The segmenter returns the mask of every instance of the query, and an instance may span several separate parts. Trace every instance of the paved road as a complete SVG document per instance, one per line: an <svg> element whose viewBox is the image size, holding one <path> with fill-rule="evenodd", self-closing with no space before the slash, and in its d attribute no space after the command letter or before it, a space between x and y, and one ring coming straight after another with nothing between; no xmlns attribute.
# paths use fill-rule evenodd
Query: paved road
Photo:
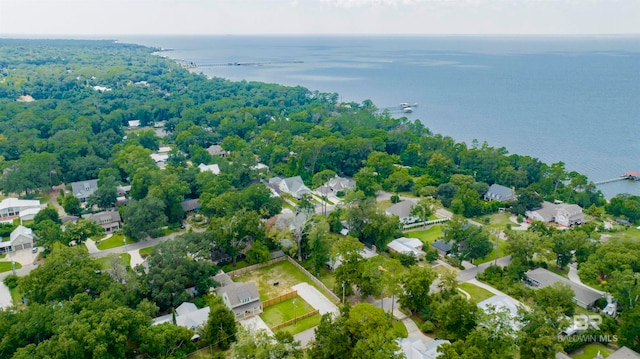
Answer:
<svg viewBox="0 0 640 359"><path fill-rule="evenodd" d="M484 271L488 267L494 264L494 260L484 263L476 267L464 270L458 273L458 280L461 282L465 282L475 278L477 274ZM497 259L497 265L503 267L511 263L511 256L508 256Z"/></svg>
<svg viewBox="0 0 640 359"><path fill-rule="evenodd" d="M581 280L578 274L578 269L577 271L576 263L572 263L569 265L569 269L568 278L569 280L575 283L580 284L597 292L601 294L605 294L605 293L601 291L591 287L581 282Z"/></svg>

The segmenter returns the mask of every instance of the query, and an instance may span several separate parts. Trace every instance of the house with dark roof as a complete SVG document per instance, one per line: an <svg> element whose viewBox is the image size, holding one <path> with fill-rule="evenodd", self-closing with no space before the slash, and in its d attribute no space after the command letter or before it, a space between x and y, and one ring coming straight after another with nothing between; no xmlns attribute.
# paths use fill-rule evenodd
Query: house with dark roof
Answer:
<svg viewBox="0 0 640 359"><path fill-rule="evenodd" d="M447 243L442 238L431 243L431 246L437 250L439 255L442 256L446 256L450 253L452 249L451 244Z"/></svg>
<svg viewBox="0 0 640 359"><path fill-rule="evenodd" d="M285 178L275 177L268 180L268 186L278 194L283 193L287 193L295 198L300 199L305 194L311 194L311 190L306 186L300 176L296 176L294 177Z"/></svg>
<svg viewBox="0 0 640 359"><path fill-rule="evenodd" d="M98 188L98 179L90 179L92 180L80 181L71 183L72 191L73 195L77 198L83 203L87 201L87 200Z"/></svg>
<svg viewBox="0 0 640 359"><path fill-rule="evenodd" d="M403 224L407 224L414 223L420 219L416 216L411 215L411 209L417 204L412 200L405 200L395 204L385 210L386 215L391 216L395 215L399 217L400 222Z"/></svg>
<svg viewBox="0 0 640 359"><path fill-rule="evenodd" d="M537 269L527 271L525 274L525 283L535 289L547 287L559 283L568 285L572 290L574 294L573 301L582 308L589 308L594 304L596 300L600 299L603 295L602 293L584 285L576 283L543 268L535 268Z"/></svg>
<svg viewBox="0 0 640 359"><path fill-rule="evenodd" d="M87 214L82 216L84 219L93 221L100 226L105 229L105 233L111 233L117 231L121 226L121 218L119 212L111 210L112 211L105 211L92 214Z"/></svg>
<svg viewBox="0 0 640 359"><path fill-rule="evenodd" d="M195 212L199 211L201 207L200 206L199 199L189 199L181 202L180 203L181 206L185 213Z"/></svg>
<svg viewBox="0 0 640 359"><path fill-rule="evenodd" d="M501 202L507 202L516 200L515 190L514 189L497 184L493 183L489 188L483 196L485 200L493 200Z"/></svg>
<svg viewBox="0 0 640 359"><path fill-rule="evenodd" d="M234 313L237 319L242 319L262 313L262 305L258 291L255 283L247 283L233 282L229 276L225 273L222 272L214 276L214 280L222 286L215 289L215 292L222 297L223 301Z"/></svg>

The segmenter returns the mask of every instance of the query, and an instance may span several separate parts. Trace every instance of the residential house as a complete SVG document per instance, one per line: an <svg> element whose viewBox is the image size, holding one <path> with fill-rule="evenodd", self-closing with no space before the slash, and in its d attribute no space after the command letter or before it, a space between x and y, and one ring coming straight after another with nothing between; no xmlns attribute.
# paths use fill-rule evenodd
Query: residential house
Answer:
<svg viewBox="0 0 640 359"><path fill-rule="evenodd" d="M106 211L90 214L83 215L83 218L89 220L93 221L99 225L104 228L106 233L112 233L120 229L121 225L121 218L119 212L111 210L112 211Z"/></svg>
<svg viewBox="0 0 640 359"><path fill-rule="evenodd" d="M395 204L385 210L385 213L389 216L395 215L399 217L400 222L403 224L408 224L416 222L420 219L416 216L413 216L411 213L412 208L417 204L412 200L405 200Z"/></svg>
<svg viewBox="0 0 640 359"><path fill-rule="evenodd" d="M92 179L90 180L80 181L71 183L72 191L73 195L80 200L81 203L85 203L90 196L98 189L98 179Z"/></svg>
<svg viewBox="0 0 640 359"><path fill-rule="evenodd" d="M423 242L417 238L410 238L402 237L392 240L387 246L391 252L407 254L412 254L418 259L423 259L427 254L422 250L423 246Z"/></svg>
<svg viewBox="0 0 640 359"><path fill-rule="evenodd" d="M413 338L404 338L397 341L402 351L405 355L405 359L434 359L438 357L442 353L438 353L438 347L445 343L449 344L450 342L448 340L436 339L432 341L428 344L426 344L421 340Z"/></svg>
<svg viewBox="0 0 640 359"><path fill-rule="evenodd" d="M485 200L493 200L501 202L508 202L516 200L515 189L507 187L493 183L489 188L487 192L483 196Z"/></svg>
<svg viewBox="0 0 640 359"><path fill-rule="evenodd" d="M6 198L0 202L0 223L11 223L15 219L21 216L26 210L31 209L40 208L40 202L37 200L23 200L16 198Z"/></svg>
<svg viewBox="0 0 640 359"><path fill-rule="evenodd" d="M197 165L200 170L200 172L210 172L216 175L219 175L221 172L218 164L206 165L201 163L201 164Z"/></svg>
<svg viewBox="0 0 640 359"><path fill-rule="evenodd" d="M197 212L200 210L200 206L199 199L189 199L181 202L180 204L182 207L185 213Z"/></svg>
<svg viewBox="0 0 640 359"><path fill-rule="evenodd" d="M560 283L568 285L574 293L573 301L582 308L589 308L594 304L596 300L600 299L603 295L602 293L584 285L573 282L544 268L535 268L537 269L527 271L525 274L525 283L536 289L542 288L554 285L556 283Z"/></svg>
<svg viewBox="0 0 640 359"><path fill-rule="evenodd" d="M122 204L126 203L127 199L127 196L131 189L130 185L125 186L119 185L116 186L116 190L117 196L116 201L118 204Z"/></svg>
<svg viewBox="0 0 640 359"><path fill-rule="evenodd" d="M339 255L334 258L331 258L326 264L330 270L334 270L338 268L342 263L342 259ZM360 252L360 254L364 260L365 259L371 258L377 256L377 255L376 251L367 247L364 247Z"/></svg>
<svg viewBox="0 0 640 359"><path fill-rule="evenodd" d="M336 176L327 181L326 183L319 187L314 190L317 193L322 196L337 196L338 192L343 192L355 189L356 185L355 180L348 178L340 177L336 175Z"/></svg>
<svg viewBox="0 0 640 359"><path fill-rule="evenodd" d="M300 199L303 195L307 194L311 194L311 190L306 186L300 176L296 176L294 177L285 178L275 177L268 180L268 186L277 193L287 193L295 198Z"/></svg>
<svg viewBox="0 0 640 359"><path fill-rule="evenodd" d="M581 207L575 204L553 203L544 201L540 209L528 211L524 214L531 220L541 221L545 223L554 222L567 227L577 224L581 224L584 220L584 216Z"/></svg>
<svg viewBox="0 0 640 359"><path fill-rule="evenodd" d="M222 297L223 301L234 313L237 319L242 319L262 313L262 304L255 283L247 283L233 282L229 276L225 273L222 272L214 276L214 280L220 284L221 286L215 289L215 292Z"/></svg>
<svg viewBox="0 0 640 359"><path fill-rule="evenodd" d="M129 120L128 123L128 127L131 128L136 128L140 127L141 123L141 121L139 120Z"/></svg>
<svg viewBox="0 0 640 359"><path fill-rule="evenodd" d="M164 153L151 153L150 156L158 166L162 165L168 160L169 156L168 154Z"/></svg>
<svg viewBox="0 0 640 359"><path fill-rule="evenodd" d="M32 248L34 244L34 235L32 229L20 225L10 233L10 241L0 242L0 253L9 252L14 252L18 250L27 249Z"/></svg>
<svg viewBox="0 0 640 359"><path fill-rule="evenodd" d="M33 220L38 213L40 212L41 208L39 207L35 207L33 208L29 208L21 210L19 214L20 222L22 224L24 220L25 221Z"/></svg>
<svg viewBox="0 0 640 359"><path fill-rule="evenodd" d="M431 246L437 250L439 255L444 257L450 254L452 249L451 244L444 241L443 239L440 239L433 242L432 242Z"/></svg>
<svg viewBox="0 0 640 359"><path fill-rule="evenodd" d="M209 317L210 307L206 307L198 309L195 304L188 302L184 302L175 309L175 324L195 331L196 329L205 325ZM173 323L174 313L169 314L152 319L152 325L156 325L164 323ZM192 340L200 337L196 333L192 338Z"/></svg>
<svg viewBox="0 0 640 359"><path fill-rule="evenodd" d="M229 151L225 151L220 145L211 145L206 149L208 153L212 156L216 156L225 157L229 155Z"/></svg>
<svg viewBox="0 0 640 359"><path fill-rule="evenodd" d="M490 311L508 312L508 315L511 327L517 332L523 325L519 320L518 310L521 304L512 298L508 296L500 295L495 295L478 303L477 306L486 313L490 314Z"/></svg>
<svg viewBox="0 0 640 359"><path fill-rule="evenodd" d="M608 356L608 359L640 359L640 353L637 352L625 346L623 346L613 353Z"/></svg>
<svg viewBox="0 0 640 359"><path fill-rule="evenodd" d="M252 170L257 171L261 171L261 170L267 173L270 171L270 167L268 165L261 163L259 163L251 167Z"/></svg>

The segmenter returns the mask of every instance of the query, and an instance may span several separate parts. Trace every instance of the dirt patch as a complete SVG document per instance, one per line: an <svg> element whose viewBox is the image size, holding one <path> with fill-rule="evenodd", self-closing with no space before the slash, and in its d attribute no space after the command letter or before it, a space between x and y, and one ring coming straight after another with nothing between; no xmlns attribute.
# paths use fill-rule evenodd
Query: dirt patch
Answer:
<svg viewBox="0 0 640 359"><path fill-rule="evenodd" d="M305 274L301 272L292 264L287 261L283 261L266 267L234 277L233 280L237 282L253 282L257 285L261 300L265 300L282 295L291 291L293 286L301 282L309 282Z"/></svg>

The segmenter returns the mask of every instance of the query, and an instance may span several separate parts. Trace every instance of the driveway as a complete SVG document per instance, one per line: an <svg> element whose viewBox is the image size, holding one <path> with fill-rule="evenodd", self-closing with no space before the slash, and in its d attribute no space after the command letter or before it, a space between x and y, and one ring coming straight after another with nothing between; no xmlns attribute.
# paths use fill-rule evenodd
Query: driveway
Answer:
<svg viewBox="0 0 640 359"><path fill-rule="evenodd" d="M488 267L494 264L494 260L484 263L476 267L475 267L458 272L458 280L461 282L465 282L475 278L477 274L482 272ZM511 263L511 256L508 256L497 259L497 265L503 267Z"/></svg>
<svg viewBox="0 0 640 359"><path fill-rule="evenodd" d="M4 283L0 281L0 309L10 307L12 304L12 300L11 295L9 289Z"/></svg>
<svg viewBox="0 0 640 359"><path fill-rule="evenodd" d="M238 322L244 327L244 328L248 330L252 333L254 333L259 330L265 330L270 336L274 335L270 328L266 324L260 317L256 315L249 318L243 319Z"/></svg>
<svg viewBox="0 0 640 359"><path fill-rule="evenodd" d="M337 307L319 291L314 287L305 282L292 286L292 289L296 290L299 296L312 306L314 309L318 309L321 315L328 313L339 314L339 311Z"/></svg>

